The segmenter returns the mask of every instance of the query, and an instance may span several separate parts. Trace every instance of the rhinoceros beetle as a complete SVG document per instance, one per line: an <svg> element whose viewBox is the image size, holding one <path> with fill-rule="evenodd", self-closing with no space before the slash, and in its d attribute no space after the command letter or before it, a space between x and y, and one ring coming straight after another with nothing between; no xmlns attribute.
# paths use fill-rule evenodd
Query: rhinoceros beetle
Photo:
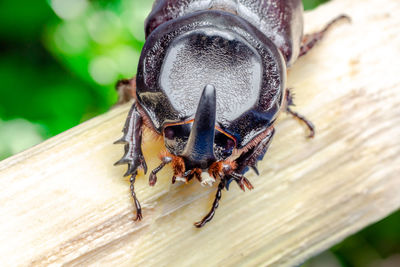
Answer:
<svg viewBox="0 0 400 267"><path fill-rule="evenodd" d="M256 163L264 157L274 134L274 123L281 110L285 111L306 124L310 131L309 137L314 136L314 127L306 118L291 110L293 103L291 93L286 87L287 68L291 66L297 58L304 55L317 43L332 24L345 16L337 17L320 32L303 36L303 8L301 0L156 0L145 24L146 41L140 57L136 78L120 81L117 85L123 103L131 97L136 99L129 113L123 130L124 136L115 143L125 144L125 154L116 164L129 164L125 176L130 175L131 192L136 208L136 220L142 219L141 207L134 190L135 179L139 168L148 171L142 152L142 128L147 127L164 139L165 151L161 151L161 164L149 174L149 185L154 186L157 180L156 174L167 164L171 164L174 172L172 183L178 180L186 182L194 178L205 184L219 183L212 209L200 222L195 223L195 227L201 227L213 218L221 196L221 191L234 180L242 190L254 188L244 174L250 167L258 174Z"/></svg>

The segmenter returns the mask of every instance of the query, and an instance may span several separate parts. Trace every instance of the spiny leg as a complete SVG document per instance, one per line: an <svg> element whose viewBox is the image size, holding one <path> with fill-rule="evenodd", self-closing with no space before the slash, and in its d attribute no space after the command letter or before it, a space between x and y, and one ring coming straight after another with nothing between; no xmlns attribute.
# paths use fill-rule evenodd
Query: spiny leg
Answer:
<svg viewBox="0 0 400 267"><path fill-rule="evenodd" d="M300 49L300 52L299 57L300 57L304 55L316 45L323 37L328 30L337 22L345 19L349 21L351 21L350 17L349 17L345 15L340 15L325 26L321 31L314 33L310 34L306 34L303 38L302 45Z"/></svg>
<svg viewBox="0 0 400 267"><path fill-rule="evenodd" d="M229 186L232 181L235 181L244 192L245 186L250 190L254 188L249 181L242 175L247 172L249 168L253 169L258 176L257 163L258 161L262 160L267 151L272 140L275 131L272 125L263 133L264 137L253 147L246 152L242 153L235 161L236 168L230 174L230 168L224 170L227 178L226 187L229 191Z"/></svg>
<svg viewBox="0 0 400 267"><path fill-rule="evenodd" d="M225 180L223 179L221 179L220 183L219 183L215 198L211 209L209 212L201 221L194 223L195 227L200 228L202 227L214 217L215 212L219 205L219 202L221 198L222 194L222 190L225 186Z"/></svg>
<svg viewBox="0 0 400 267"><path fill-rule="evenodd" d="M141 146L142 142L142 127L143 119L139 112L137 108L136 103L134 103L129 113L125 124L123 130L124 136L115 142L117 144L125 144L125 153L121 159L114 164L115 165L128 164L128 169L124 176L131 175L130 184L131 194L135 203L136 211L136 220L142 220L141 208L140 204L136 196L134 189L134 185L137 173L138 168L141 167L146 174L147 170L147 166L142 152Z"/></svg>
<svg viewBox="0 0 400 267"><path fill-rule="evenodd" d="M247 171L249 167L256 170L256 173L258 173L257 167L257 162L261 160L262 160L268 149L274 135L275 131L274 127L272 126L271 126L265 131L264 136L260 142L255 146L246 152L240 155L235 161L237 165L237 167L235 170L236 173L243 174Z"/></svg>
<svg viewBox="0 0 400 267"><path fill-rule="evenodd" d="M309 135L306 137L311 138L313 138L315 135L315 128L312 122L306 118L302 115L294 111L290 108L290 106L294 106L293 100L293 96L290 90L291 89L286 89L286 106L285 111L290 114L294 117L302 122L306 125L309 130Z"/></svg>
<svg viewBox="0 0 400 267"><path fill-rule="evenodd" d="M149 184L150 186L154 186L157 181L157 177L156 175L164 166L172 161L172 157L166 156L162 158L162 162L159 166L152 170L149 177Z"/></svg>

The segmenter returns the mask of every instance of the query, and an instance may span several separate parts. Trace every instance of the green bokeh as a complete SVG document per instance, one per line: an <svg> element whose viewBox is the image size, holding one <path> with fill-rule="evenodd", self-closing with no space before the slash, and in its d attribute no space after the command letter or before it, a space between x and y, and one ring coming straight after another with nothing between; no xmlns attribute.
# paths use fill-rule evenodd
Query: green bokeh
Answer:
<svg viewBox="0 0 400 267"><path fill-rule="evenodd" d="M304 9L307 10L313 9L314 8L321 4L322 4L328 1L329 0L303 0Z"/></svg>
<svg viewBox="0 0 400 267"><path fill-rule="evenodd" d="M34 1L22 0L18 1L4 0L0 3L0 80L2 85L0 91L0 160L66 130L90 118L107 111L117 98L114 86L117 79L134 76L142 45L144 41L143 22L151 7L152 1L147 0L62 0ZM366 266L375 261L383 261L392 257L400 252L400 214L398 211L381 222L367 228L321 255L307 262L303 266L323 266L328 263L334 266ZM306 9L311 9L324 2L324 0L303 0Z"/></svg>

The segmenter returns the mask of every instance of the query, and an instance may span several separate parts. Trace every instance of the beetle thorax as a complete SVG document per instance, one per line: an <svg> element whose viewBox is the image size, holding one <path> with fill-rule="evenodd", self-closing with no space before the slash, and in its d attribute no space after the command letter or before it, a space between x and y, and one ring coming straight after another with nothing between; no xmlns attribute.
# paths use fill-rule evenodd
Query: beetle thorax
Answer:
<svg viewBox="0 0 400 267"><path fill-rule="evenodd" d="M262 68L260 56L245 40L226 31L223 32L212 28L204 28L181 36L172 42L161 69L160 84L162 89L168 97L175 110L179 110L186 118L194 115L203 87L208 84L215 86L217 94L217 121L222 124L234 120L246 110L250 109L257 101L260 89Z"/></svg>

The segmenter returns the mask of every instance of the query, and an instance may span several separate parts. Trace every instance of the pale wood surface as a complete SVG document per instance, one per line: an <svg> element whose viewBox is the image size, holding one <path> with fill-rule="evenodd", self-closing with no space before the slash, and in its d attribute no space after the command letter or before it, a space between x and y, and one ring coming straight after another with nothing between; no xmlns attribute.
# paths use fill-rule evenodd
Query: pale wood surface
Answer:
<svg viewBox="0 0 400 267"><path fill-rule="evenodd" d="M277 133L267 156L259 166L261 175L247 174L256 188L251 192L242 193L233 183L229 192L224 192L221 204L213 221L202 229L195 229L192 224L207 212L213 199L215 188L203 188L196 182L185 185L170 185L171 169L160 172L158 185L151 189L147 184L147 177L140 176L137 183L137 193L144 207L144 220L138 224L132 221L133 204L129 195L129 182L121 177L126 167L111 166L122 154L123 147L111 144L118 138L129 107L125 105L76 127L31 149L0 163L0 233L1 266L63 264L67 265L166 266L258 266L295 265L338 242L358 230L398 209L400 205L400 29L400 0L336 0L306 15L306 33L320 28L328 21L343 12L353 17L353 24L342 23L330 31L322 43L294 65L289 74L289 86L296 88L296 109L311 119L317 127L317 136L312 140L305 140L305 130L294 120L283 115L277 126ZM144 152L151 169L158 161L157 155L160 145L147 136Z"/></svg>

